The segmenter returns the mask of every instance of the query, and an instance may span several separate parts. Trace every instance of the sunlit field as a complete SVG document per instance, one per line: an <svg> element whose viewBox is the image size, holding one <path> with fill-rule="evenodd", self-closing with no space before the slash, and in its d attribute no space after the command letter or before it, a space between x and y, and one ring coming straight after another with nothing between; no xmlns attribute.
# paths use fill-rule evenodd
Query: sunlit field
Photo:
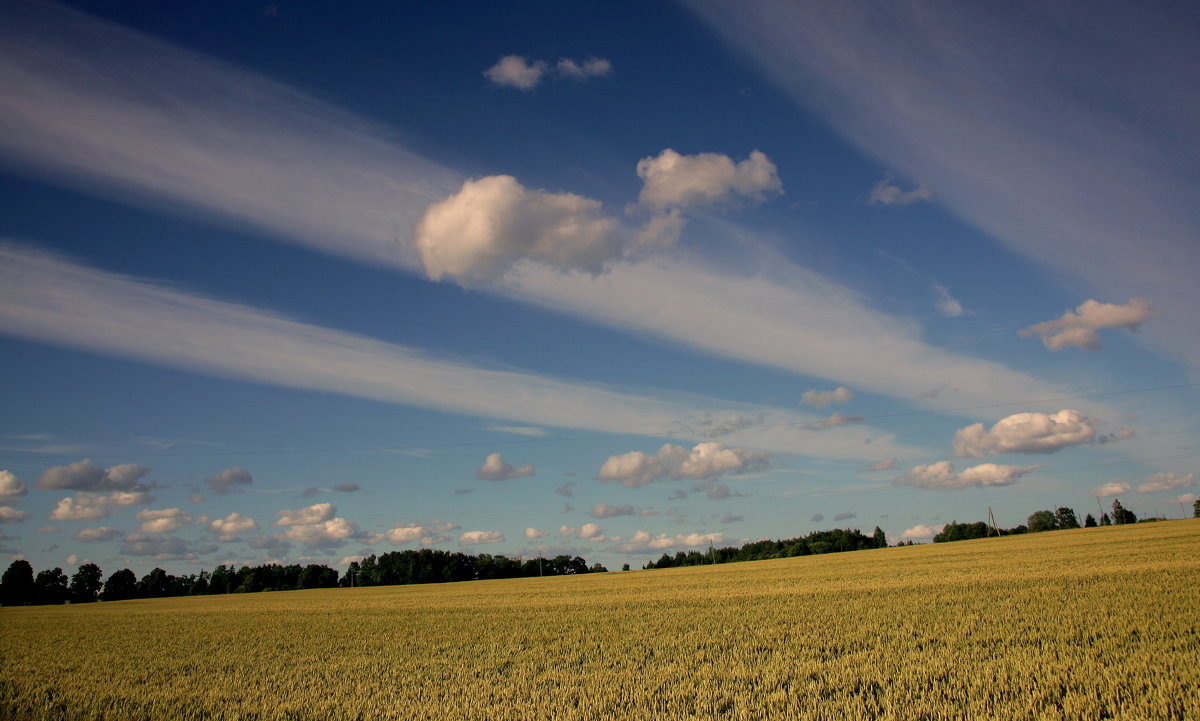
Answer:
<svg viewBox="0 0 1200 721"><path fill-rule="evenodd" d="M694 568L436 585L286 592L0 609L0 705L5 719L644 719L673 718L774 719L1200 719L1200 519Z"/></svg>

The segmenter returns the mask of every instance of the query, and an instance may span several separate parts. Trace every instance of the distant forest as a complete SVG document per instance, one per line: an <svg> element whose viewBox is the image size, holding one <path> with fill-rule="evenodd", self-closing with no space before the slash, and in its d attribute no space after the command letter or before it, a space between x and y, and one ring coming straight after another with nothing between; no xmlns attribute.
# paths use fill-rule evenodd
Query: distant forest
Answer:
<svg viewBox="0 0 1200 721"><path fill-rule="evenodd" d="M156 567L140 579L129 568L117 571L104 580L102 570L94 563L83 563L70 578L58 567L34 574L32 566L25 560L14 561L0 579L0 606L47 605L133 599L360 586L393 585L578 574L608 571L601 564L588 565L583 558L566 556L520 560L485 554L476 556L431 549L420 549L372 555L359 562L351 562L344 576L325 565L283 565L269 564L251 567L218 566L211 572L176 576Z"/></svg>
<svg viewBox="0 0 1200 721"><path fill-rule="evenodd" d="M373 555L350 563L344 576L326 565L301 565L218 566L211 572L176 576L156 567L140 579L129 569L119 570L104 580L102 571L95 563L83 563L69 579L60 567L35 573L26 560L15 560L0 578L0 606L42 605L149 598L325 588L417 584L608 572L600 563L589 566L582 557L562 555L552 558L512 559L502 555L474 555L423 548ZM656 569L781 558L883 548L888 545L884 532L878 526L870 536L853 529L834 529L783 540L763 540L737 546L665 554L642 568ZM983 522L945 524L932 540L937 543L1064 529L1139 523L1138 517L1114 499L1111 514L1103 512L1098 520L1088 513L1081 524L1073 508L1061 507L1037 511L1029 516L1026 523L1009 529L996 528ZM1193 505L1194 516L1200 518L1200 498ZM911 539L898 545L915 545ZM1139 522L1161 520L1147 517Z"/></svg>

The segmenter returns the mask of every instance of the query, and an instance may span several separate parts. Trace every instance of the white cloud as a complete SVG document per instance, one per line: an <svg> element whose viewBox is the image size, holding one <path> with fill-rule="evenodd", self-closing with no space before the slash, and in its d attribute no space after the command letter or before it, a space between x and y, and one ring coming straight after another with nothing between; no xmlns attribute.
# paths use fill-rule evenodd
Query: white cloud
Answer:
<svg viewBox="0 0 1200 721"><path fill-rule="evenodd" d="M532 90L540 83L548 68L544 61L536 60L531 63L517 55L502 56L496 64L484 71L484 75L495 85L512 87L523 90Z"/></svg>
<svg viewBox="0 0 1200 721"><path fill-rule="evenodd" d="M0 504L10 503L17 498L23 496L27 493L27 489L26 484L20 481L15 474L7 470L0 470Z"/></svg>
<svg viewBox="0 0 1200 721"><path fill-rule="evenodd" d="M863 0L826 4L757 2L709 3L693 0L687 4L723 38L752 57L795 102L844 134L847 140L904 176L921 178L937 189L940 204L1019 253L1043 264L1067 283L1083 284L1093 293L1130 297L1153 287L1163 317L1139 336L1157 350L1200 369L1200 334L1194 309L1200 306L1200 291L1190 270L1200 266L1200 218L1192 210L1200 205L1193 164L1177 160L1200 156L1200 129L1182 120L1200 114L1200 98L1191 90L1200 84L1200 54L1193 39L1200 27L1184 5L1149 14L1128 3L1106 0L1082 14L1075 5L1000 5L942 0L890 8L883 22L878 4Z"/></svg>
<svg viewBox="0 0 1200 721"><path fill-rule="evenodd" d="M888 458L877 462L869 466L867 470L876 471L881 471L890 470L896 467L897 462L897 458Z"/></svg>
<svg viewBox="0 0 1200 721"><path fill-rule="evenodd" d="M236 512L232 512L225 518L212 521L209 527L209 531L217 536L217 540L221 542L231 542L239 540L239 535L250 531L256 530L258 526L254 519Z"/></svg>
<svg viewBox="0 0 1200 721"><path fill-rule="evenodd" d="M1138 491L1142 493L1150 493L1166 491L1194 485L1197 476L1194 472L1185 474L1170 472L1159 472L1151 475L1142 480L1138 486Z"/></svg>
<svg viewBox="0 0 1200 721"><path fill-rule="evenodd" d="M1053 453L1070 446L1090 443L1096 440L1097 435L1093 420L1076 410L1065 409L1053 414L1034 412L1013 414L995 423L990 430L985 431L983 423L973 424L957 431L953 443L954 453L960 457L980 458L1008 453Z"/></svg>
<svg viewBox="0 0 1200 721"><path fill-rule="evenodd" d="M423 545L433 545L450 539L440 532L459 528L454 524L435 521L427 525L412 524L408 525L398 525L381 534L380 541L384 539L397 546L419 541Z"/></svg>
<svg viewBox="0 0 1200 721"><path fill-rule="evenodd" d="M347 539L358 534L357 525L341 516L329 519L290 526L287 531L277 536L277 538L300 542L312 548L330 548L339 547L345 543Z"/></svg>
<svg viewBox="0 0 1200 721"><path fill-rule="evenodd" d="M108 516L115 508L149 504L156 498L147 491L116 491L107 495L81 491L70 497L60 499L51 514L51 520L67 521L72 520L93 520Z"/></svg>
<svg viewBox="0 0 1200 721"><path fill-rule="evenodd" d="M814 423L807 423L800 426L806 430L812 430L817 431L829 428L834 428L846 425L863 422L866 417L859 415L849 415L838 412L834 412L833 414Z"/></svg>
<svg viewBox="0 0 1200 721"><path fill-rule="evenodd" d="M986 463L966 468L960 472L956 471L954 465L948 461L941 461L933 464L916 466L907 474L896 480L896 485L906 485L933 490L953 490L974 487L1006 486L1014 483L1021 477L1039 469L1041 465L1025 466L1014 466Z"/></svg>
<svg viewBox="0 0 1200 721"><path fill-rule="evenodd" d="M932 542L932 538L943 531L946 525L931 526L920 524L905 530L900 535L900 540L923 540Z"/></svg>
<svg viewBox="0 0 1200 721"><path fill-rule="evenodd" d="M938 297L938 301L934 304L940 314L946 317L960 317L967 313L961 302L952 296L946 287L938 283L934 283L933 288Z"/></svg>
<svg viewBox="0 0 1200 721"><path fill-rule="evenodd" d="M524 532L524 535L526 539L532 540L545 537L551 534L547 531L542 530L532 527L527 527Z"/></svg>
<svg viewBox="0 0 1200 721"><path fill-rule="evenodd" d="M234 492L241 492L245 487L250 485L254 482L251 473L242 467L230 467L217 474L209 476L204 480L214 494L224 495Z"/></svg>
<svg viewBox="0 0 1200 721"><path fill-rule="evenodd" d="M912 190L906 192L889 177L885 177L872 188L869 198L869 203L873 205L904 206L921 201L929 201L932 197L932 192L923 184Z"/></svg>
<svg viewBox="0 0 1200 721"><path fill-rule="evenodd" d="M179 508L170 508L157 510L145 509L138 512L135 516L136 520L142 521L137 530L143 533L171 533L186 525L195 523L204 524L208 520L203 516L195 517Z"/></svg>
<svg viewBox="0 0 1200 721"><path fill-rule="evenodd" d="M729 156L716 153L702 153L694 155L682 155L669 147L655 157L644 158L637 163L637 173L644 184L638 200L642 206L655 210L664 210L674 207L690 207L728 203L738 200L760 203L782 192L782 185L775 166L765 154L757 150L751 152L748 158L735 164Z"/></svg>
<svg viewBox="0 0 1200 721"><path fill-rule="evenodd" d="M555 67L556 71L563 77L583 79L606 76L612 71L612 62L602 58L591 57L581 63L565 58L559 60Z"/></svg>
<svg viewBox="0 0 1200 721"><path fill-rule="evenodd" d="M292 510L283 510L277 511L278 519L271 525L276 526L288 526L309 525L327 522L335 516L337 509L330 503L326 502Z"/></svg>
<svg viewBox="0 0 1200 721"><path fill-rule="evenodd" d="M554 77L582 80L609 75L612 69L612 62L603 58L591 57L581 61L565 58L560 59L552 66L542 60L529 60L517 55L508 55L500 58L498 62L483 73L495 85L511 87L528 91L533 89L548 77Z"/></svg>
<svg viewBox="0 0 1200 721"><path fill-rule="evenodd" d="M590 273L599 273L606 263L619 255L622 248L615 221L604 216L600 202L578 195L526 189L511 176L495 175L465 181L459 191L428 208L417 227L415 241L426 274L436 281L448 276L464 283L495 280L520 260L531 260L561 271L575 270Z"/></svg>
<svg viewBox="0 0 1200 721"><path fill-rule="evenodd" d="M590 514L592 517L600 519L613 517L634 515L635 511L632 505L624 505L614 506L602 503L594 505L591 509Z"/></svg>
<svg viewBox="0 0 1200 721"><path fill-rule="evenodd" d="M617 546L617 550L623 552L652 552L680 548L693 548L722 543L724 539L724 533L698 533L670 535L663 533L655 535L643 530L639 530L625 542Z"/></svg>
<svg viewBox="0 0 1200 721"><path fill-rule="evenodd" d="M1087 300L1073 311L1069 310L1060 318L1035 324L1018 332L1021 337L1039 336L1047 348L1055 351L1070 347L1077 347L1087 350L1099 350L1103 345L1096 330L1112 328L1124 328L1135 330L1155 313L1150 301L1143 298L1134 298L1124 305L1102 303L1092 299Z"/></svg>
<svg viewBox="0 0 1200 721"><path fill-rule="evenodd" d="M687 223L687 219L682 214L681 210L676 207L664 212L655 213L648 219L642 228L637 231L634 241L636 247L646 249L659 249L669 247L678 242Z"/></svg>
<svg viewBox="0 0 1200 721"><path fill-rule="evenodd" d="M466 546L497 543L504 542L505 538L501 532L495 531L472 531L462 533L459 538L459 545Z"/></svg>
<svg viewBox="0 0 1200 721"><path fill-rule="evenodd" d="M543 437L548 435L548 431L541 428L525 426L515 426L507 425L491 424L487 426L487 430L497 432L530 437Z"/></svg>
<svg viewBox="0 0 1200 721"><path fill-rule="evenodd" d="M133 556L151 556L155 561L172 560L190 560L198 557L188 542L180 538L155 534L133 533L124 537L119 551L122 555Z"/></svg>
<svg viewBox="0 0 1200 721"><path fill-rule="evenodd" d="M1113 481L1104 484L1093 489L1092 494L1099 498L1114 496L1128 492L1131 488L1130 483Z"/></svg>
<svg viewBox="0 0 1200 721"><path fill-rule="evenodd" d="M535 471L534 464L530 463L519 467L515 467L504 461L501 453L492 453L487 456L484 464L475 472L477 480L502 481L532 476Z"/></svg>
<svg viewBox="0 0 1200 721"><path fill-rule="evenodd" d="M101 527L86 527L79 530L72 536L76 540L86 542L91 542L110 541L125 534L122 531L111 527L103 526Z"/></svg>
<svg viewBox="0 0 1200 721"><path fill-rule="evenodd" d="M1166 502L1173 503L1178 503L1186 505L1192 505L1198 498L1197 494L1193 493L1185 493L1172 498L1165 499Z"/></svg>
<svg viewBox="0 0 1200 721"><path fill-rule="evenodd" d="M138 489L140 480L150 471L149 467L133 464L122 464L103 469L97 466L89 459L84 459L65 466L57 466L46 469L34 482L35 487L42 490L72 490L96 492Z"/></svg>
<svg viewBox="0 0 1200 721"><path fill-rule="evenodd" d="M835 389L828 391L819 391L814 389L810 389L804 392L802 396L802 402L816 408L824 408L834 403L846 403L852 400L856 396L850 389L840 386Z"/></svg>
<svg viewBox="0 0 1200 721"><path fill-rule="evenodd" d="M604 481L618 481L627 487L644 486L657 479L664 478L675 480L685 479L700 480L708 479L727 473L737 473L764 466L768 458L767 454L744 449L730 448L715 442L702 442L689 451L681 446L666 443L654 456L637 451L609 457L598 471L597 478Z"/></svg>
<svg viewBox="0 0 1200 721"><path fill-rule="evenodd" d="M10 506L4 505L0 505L0 523L17 522L23 521L30 516L28 512L18 510Z"/></svg>

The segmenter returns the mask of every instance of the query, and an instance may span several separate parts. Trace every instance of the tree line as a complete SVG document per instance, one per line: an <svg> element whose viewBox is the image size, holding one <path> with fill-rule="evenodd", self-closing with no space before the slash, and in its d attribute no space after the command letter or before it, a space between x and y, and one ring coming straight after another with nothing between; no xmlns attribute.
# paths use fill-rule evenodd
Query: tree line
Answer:
<svg viewBox="0 0 1200 721"><path fill-rule="evenodd" d="M220 565L211 572L202 569L198 574L176 576L156 567L140 579L129 568L117 571L104 580L100 567L93 563L82 564L69 580L60 567L41 571L34 576L32 567L26 560L13 561L0 580L0 605L47 605L164 597L188 596L336 587L339 580L339 572L324 565L278 565L272 564L236 569L232 566Z"/></svg>
<svg viewBox="0 0 1200 721"><path fill-rule="evenodd" d="M868 536L855 529L837 529L814 532L802 537L779 540L765 540L748 543L739 547L710 548L706 551L680 551L673 555L664 553L657 561L652 561L643 566L644 569L655 569L759 560L852 551L887 547L886 534L877 526L872 535Z"/></svg>
<svg viewBox="0 0 1200 721"><path fill-rule="evenodd" d="M1099 521L1088 512L1081 525L1074 509L1067 507L1057 507L1053 510L1037 510L1027 518L1026 524L1016 526L1010 529L994 528L983 522L965 523L950 522L932 539L935 543L977 539L998 535L1013 535L1075 528L1133 524L1139 522L1138 517L1120 503L1119 499L1113 499L1111 516L1106 512L1102 512ZM1195 517L1200 517L1200 500L1197 500L1193 508ZM1147 521L1160 520L1154 518L1141 519Z"/></svg>
<svg viewBox="0 0 1200 721"><path fill-rule="evenodd" d="M58 567L34 574L32 566L25 560L14 561L0 579L0 606L45 605L133 599L346 587L448 582L536 576L555 576L608 571L601 564L589 566L582 557L561 555L551 559L542 558L519 560L485 554L477 556L430 549L420 549L371 555L359 562L351 562L345 575L325 565L268 565L236 567L224 565L194 574L176 576L156 567L140 579L129 569L119 570L104 580L100 567L93 563L82 564L70 578Z"/></svg>
<svg viewBox="0 0 1200 721"><path fill-rule="evenodd" d="M406 550L367 556L361 562L351 561L341 582L343 586L366 586L399 585L545 576L575 575L596 572L607 572L607 568L597 563L591 566L580 556L559 555L553 558L513 559L500 555L481 554L477 556L426 548L418 550Z"/></svg>

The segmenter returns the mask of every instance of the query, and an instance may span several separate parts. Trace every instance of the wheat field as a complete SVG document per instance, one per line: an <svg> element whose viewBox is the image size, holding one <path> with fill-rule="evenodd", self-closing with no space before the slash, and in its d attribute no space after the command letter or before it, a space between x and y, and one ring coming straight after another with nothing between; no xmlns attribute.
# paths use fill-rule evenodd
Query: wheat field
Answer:
<svg viewBox="0 0 1200 721"><path fill-rule="evenodd" d="M0 609L0 719L564 719L1200 719L1200 519L704 567L420 586L324 590Z"/></svg>

